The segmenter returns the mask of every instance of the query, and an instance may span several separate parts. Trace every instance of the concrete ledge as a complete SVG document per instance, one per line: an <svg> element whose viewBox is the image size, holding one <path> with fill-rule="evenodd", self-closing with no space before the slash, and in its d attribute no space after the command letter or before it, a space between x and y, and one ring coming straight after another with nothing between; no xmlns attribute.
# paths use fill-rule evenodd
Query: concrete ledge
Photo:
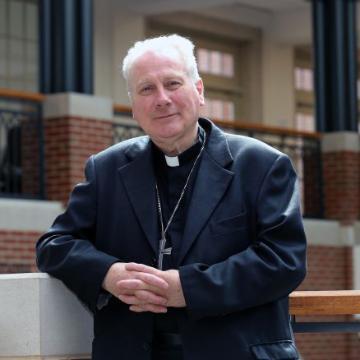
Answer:
<svg viewBox="0 0 360 360"><path fill-rule="evenodd" d="M71 292L59 281L44 274L34 273L32 274L22 274L0 275L0 359L53 359L90 358L92 336L92 317Z"/></svg>
<svg viewBox="0 0 360 360"><path fill-rule="evenodd" d="M56 216L60 214L63 210L62 204L60 202L52 201L29 200L7 199L0 199L0 229L23 231L43 231L47 230L54 220Z"/></svg>
<svg viewBox="0 0 360 360"><path fill-rule="evenodd" d="M360 243L360 222L356 222L353 226L341 226L338 221L331 220L309 219L305 219L304 222L305 231L309 245L330 246L353 246L357 243Z"/></svg>
<svg viewBox="0 0 360 360"><path fill-rule="evenodd" d="M323 134L322 139L321 147L323 153L330 152L339 152L343 151L360 152L360 138L358 132L335 132L333 133L329 133Z"/></svg>
<svg viewBox="0 0 360 360"><path fill-rule="evenodd" d="M43 104L43 116L45 119L62 117L67 116L72 116L88 118L98 120L104 120L113 121L113 104L110 98L99 97L95 96L75 93L60 93L58 94L48 95Z"/></svg>

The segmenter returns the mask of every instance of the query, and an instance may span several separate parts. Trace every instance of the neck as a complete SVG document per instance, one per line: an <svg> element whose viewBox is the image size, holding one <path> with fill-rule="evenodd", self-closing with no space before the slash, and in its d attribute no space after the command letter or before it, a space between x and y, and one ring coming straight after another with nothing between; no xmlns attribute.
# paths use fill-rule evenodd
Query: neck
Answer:
<svg viewBox="0 0 360 360"><path fill-rule="evenodd" d="M197 141L198 137L198 124L189 136L185 139L181 139L169 142L165 142L153 141L161 150L165 155L170 156L177 156L189 148Z"/></svg>

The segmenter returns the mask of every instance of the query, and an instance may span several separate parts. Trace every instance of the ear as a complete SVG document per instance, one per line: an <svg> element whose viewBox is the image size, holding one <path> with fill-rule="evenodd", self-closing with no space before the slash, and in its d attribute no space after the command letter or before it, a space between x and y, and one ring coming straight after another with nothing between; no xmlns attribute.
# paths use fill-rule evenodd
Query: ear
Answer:
<svg viewBox="0 0 360 360"><path fill-rule="evenodd" d="M199 79L196 83L195 85L198 93L199 93L199 98L200 106L204 106L205 105L204 92L204 87L202 79Z"/></svg>

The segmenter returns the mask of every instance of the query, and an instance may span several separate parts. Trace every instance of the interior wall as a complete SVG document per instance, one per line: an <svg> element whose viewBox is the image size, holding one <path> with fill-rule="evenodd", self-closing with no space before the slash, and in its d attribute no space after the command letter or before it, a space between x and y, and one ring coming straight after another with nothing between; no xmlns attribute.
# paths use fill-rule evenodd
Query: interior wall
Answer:
<svg viewBox="0 0 360 360"><path fill-rule="evenodd" d="M121 73L121 63L127 52L128 48L132 46L135 41L142 40L145 36L145 18L128 10L122 6L121 2L109 0L94 0L94 13L95 29L94 33L95 45L94 54L95 78L95 95L108 97L112 98L115 103L123 105L129 105L129 100L127 94L126 84Z"/></svg>
<svg viewBox="0 0 360 360"><path fill-rule="evenodd" d="M246 118L253 122L260 122L272 125L293 127L295 108L295 97L293 79L294 58L292 45L280 43L267 31L219 20L215 20L188 13L159 15L146 18L141 15L130 12L123 7L119 2L110 0L94 0L95 8L95 94L112 98L118 104L130 105L125 82L122 77L120 68L122 60L128 49L134 42L142 39L146 36L148 21L180 26L195 32L204 31L241 40L246 40L249 45L248 54L246 61L249 66L252 80L249 84L249 95L247 99Z"/></svg>
<svg viewBox="0 0 360 360"><path fill-rule="evenodd" d="M113 35L112 22L113 18L112 11L112 2L107 0L94 0L94 93L96 96L113 97L112 89L113 47L112 41Z"/></svg>
<svg viewBox="0 0 360 360"><path fill-rule="evenodd" d="M113 65L112 71L113 91L113 98L116 103L124 105L128 105L130 104L127 92L126 83L122 76L121 69L123 58L126 56L128 49L137 41L145 39L145 18L142 16L127 12L123 10L117 10L114 15L113 34Z"/></svg>
<svg viewBox="0 0 360 360"><path fill-rule="evenodd" d="M262 104L263 112L263 123L270 125L286 127L293 127L294 122L295 104L295 96L293 75L294 63L294 55L293 46L289 45L281 44L266 36L265 32L262 45L262 82L263 100Z"/></svg>

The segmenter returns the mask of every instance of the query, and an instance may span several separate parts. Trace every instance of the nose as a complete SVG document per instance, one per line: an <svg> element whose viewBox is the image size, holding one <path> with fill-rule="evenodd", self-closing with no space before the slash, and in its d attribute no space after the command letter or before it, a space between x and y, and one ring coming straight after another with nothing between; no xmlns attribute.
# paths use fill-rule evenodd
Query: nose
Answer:
<svg viewBox="0 0 360 360"><path fill-rule="evenodd" d="M156 102L156 107L159 108L170 105L171 101L170 97L166 89L162 88L159 88L157 93Z"/></svg>

